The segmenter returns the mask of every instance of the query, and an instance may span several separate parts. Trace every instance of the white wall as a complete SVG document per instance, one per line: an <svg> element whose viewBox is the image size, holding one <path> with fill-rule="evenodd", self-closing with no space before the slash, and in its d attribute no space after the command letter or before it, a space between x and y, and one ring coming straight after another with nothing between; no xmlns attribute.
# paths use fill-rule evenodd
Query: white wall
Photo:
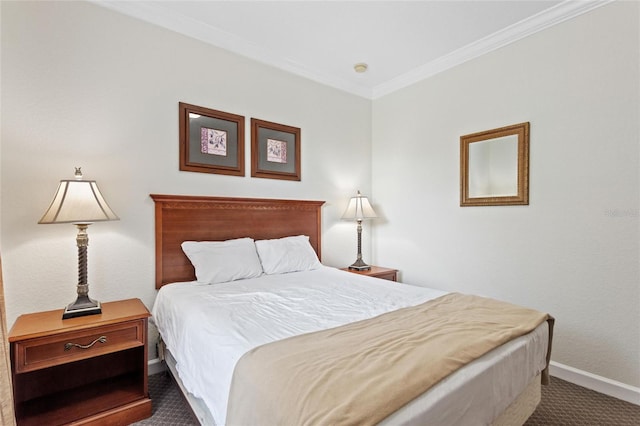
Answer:
<svg viewBox="0 0 640 426"><path fill-rule="evenodd" d="M356 225L338 220L355 190L370 192L371 101L326 87L103 8L85 2L2 2L2 110L1 173L2 212L1 235L8 325L21 313L61 308L75 299L77 260L74 226L36 224L48 206L60 180L73 177L74 166L82 166L86 178L95 179L121 221L92 224L89 229L89 272L90 296L102 301L139 297L150 308L155 298L153 204L148 194L154 193L326 200L323 210L323 261L331 266L346 266L356 258ZM297 182L185 172L178 171L178 101L246 116L246 175L250 175L250 117L301 127L302 181Z"/></svg>
<svg viewBox="0 0 640 426"><path fill-rule="evenodd" d="M639 100L640 88L639 3L617 1L378 100L373 103L373 196L385 218L374 227L374 261L401 269L403 282L488 295L551 312L557 319L552 360L636 387L640 385L640 251ZM526 121L531 122L530 177L530 206L459 208L459 136Z"/></svg>

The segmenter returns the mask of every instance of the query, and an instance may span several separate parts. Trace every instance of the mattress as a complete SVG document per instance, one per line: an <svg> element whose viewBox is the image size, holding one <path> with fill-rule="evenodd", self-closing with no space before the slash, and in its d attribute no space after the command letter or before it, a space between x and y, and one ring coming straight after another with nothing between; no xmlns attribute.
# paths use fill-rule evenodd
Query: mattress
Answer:
<svg viewBox="0 0 640 426"><path fill-rule="evenodd" d="M263 276L256 278L212 285L201 284L194 282L165 285L159 292L153 308L153 319L168 349L176 361L175 370L186 391L203 402L216 425L225 425L227 403L234 367L241 356L254 347L287 337L334 327L372 317L400 308L419 304L446 294L441 291L362 276L327 267L309 271ZM548 336L548 326L544 323L532 332L496 349L454 373L383 422L387 424L491 424L545 367Z"/></svg>

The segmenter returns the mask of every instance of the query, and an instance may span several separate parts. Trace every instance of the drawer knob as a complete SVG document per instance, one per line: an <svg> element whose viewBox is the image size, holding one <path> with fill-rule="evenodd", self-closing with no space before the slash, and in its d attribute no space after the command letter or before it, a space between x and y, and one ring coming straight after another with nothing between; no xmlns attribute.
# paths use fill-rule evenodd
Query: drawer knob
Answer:
<svg viewBox="0 0 640 426"><path fill-rule="evenodd" d="M82 345L74 343L66 343L63 350L67 351L73 348L73 347L77 347L81 349L88 349L90 348L94 345L99 342L102 343L106 343L107 341L107 337L105 336L100 336L88 345Z"/></svg>

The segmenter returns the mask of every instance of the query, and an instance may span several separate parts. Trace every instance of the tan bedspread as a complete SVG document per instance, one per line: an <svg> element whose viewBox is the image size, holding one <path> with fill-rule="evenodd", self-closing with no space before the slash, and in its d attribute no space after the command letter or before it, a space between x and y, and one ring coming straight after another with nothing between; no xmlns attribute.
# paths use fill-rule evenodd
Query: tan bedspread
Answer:
<svg viewBox="0 0 640 426"><path fill-rule="evenodd" d="M531 331L550 317L544 313L491 299L452 293L419 305L387 313L374 318L323 331L297 336L257 347L244 355L236 365L232 383L227 415L227 425L297 425L371 425L379 422L459 368L506 342Z"/></svg>

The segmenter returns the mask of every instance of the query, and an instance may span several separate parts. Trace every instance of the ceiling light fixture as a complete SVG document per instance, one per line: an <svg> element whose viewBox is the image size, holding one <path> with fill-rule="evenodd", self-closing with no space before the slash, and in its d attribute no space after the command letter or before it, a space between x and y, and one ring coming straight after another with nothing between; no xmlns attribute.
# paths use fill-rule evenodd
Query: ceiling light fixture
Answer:
<svg viewBox="0 0 640 426"><path fill-rule="evenodd" d="M368 67L369 66L365 63L358 63L354 65L354 68L355 72L359 73L363 73L367 71Z"/></svg>

